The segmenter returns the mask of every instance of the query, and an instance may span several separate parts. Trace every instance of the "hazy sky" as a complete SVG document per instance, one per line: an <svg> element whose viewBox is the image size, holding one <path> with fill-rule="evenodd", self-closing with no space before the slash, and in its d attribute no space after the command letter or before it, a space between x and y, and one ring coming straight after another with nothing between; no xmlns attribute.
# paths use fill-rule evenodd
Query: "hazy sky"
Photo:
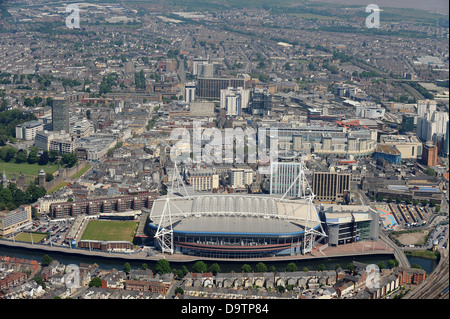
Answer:
<svg viewBox="0 0 450 319"><path fill-rule="evenodd" d="M418 9L447 14L449 14L449 4L448 0L309 0L312 1L316 1L333 3L344 4L360 4L363 6L370 4L377 4L381 10L383 6L389 7Z"/></svg>

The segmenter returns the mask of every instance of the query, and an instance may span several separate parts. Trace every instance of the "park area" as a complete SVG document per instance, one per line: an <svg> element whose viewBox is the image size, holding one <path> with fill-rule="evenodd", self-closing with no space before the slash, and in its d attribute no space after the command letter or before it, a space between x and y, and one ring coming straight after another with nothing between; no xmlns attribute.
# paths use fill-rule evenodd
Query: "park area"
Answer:
<svg viewBox="0 0 450 319"><path fill-rule="evenodd" d="M8 179L12 178L14 173L17 180L21 172L25 175L28 180L33 180L37 177L40 170L43 169L47 173L52 174L58 170L58 165L40 165L36 163L35 164L21 163L7 162L0 160L1 174L4 171Z"/></svg>
<svg viewBox="0 0 450 319"><path fill-rule="evenodd" d="M87 225L85 230L82 235L81 240L87 240L110 241L124 241L133 242L134 235L136 231L138 223L135 221L120 221L98 220L91 220Z"/></svg>

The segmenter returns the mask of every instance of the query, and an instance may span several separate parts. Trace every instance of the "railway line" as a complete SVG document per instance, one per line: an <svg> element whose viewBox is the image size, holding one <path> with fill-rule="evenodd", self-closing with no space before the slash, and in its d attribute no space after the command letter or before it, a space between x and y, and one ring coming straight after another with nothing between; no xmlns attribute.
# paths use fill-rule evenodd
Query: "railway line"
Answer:
<svg viewBox="0 0 450 319"><path fill-rule="evenodd" d="M419 286L405 296L403 299L449 299L449 289L448 291L449 283L449 249L441 250L440 249L441 259L436 269L432 272L430 276L425 279Z"/></svg>

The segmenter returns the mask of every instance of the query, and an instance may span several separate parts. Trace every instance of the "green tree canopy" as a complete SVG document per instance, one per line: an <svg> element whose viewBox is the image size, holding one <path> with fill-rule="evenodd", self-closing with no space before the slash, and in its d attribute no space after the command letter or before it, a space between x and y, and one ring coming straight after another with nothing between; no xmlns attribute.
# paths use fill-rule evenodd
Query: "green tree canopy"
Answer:
<svg viewBox="0 0 450 319"><path fill-rule="evenodd" d="M123 271L128 274L131 270L131 266L129 262L126 262L123 266Z"/></svg>
<svg viewBox="0 0 450 319"><path fill-rule="evenodd" d="M218 263L213 263L210 267L209 271L215 275L221 271L220 267Z"/></svg>
<svg viewBox="0 0 450 319"><path fill-rule="evenodd" d="M297 265L293 262L292 262L288 264L286 268L287 273L288 272L292 272L297 271Z"/></svg>
<svg viewBox="0 0 450 319"><path fill-rule="evenodd" d="M102 286L102 280L98 277L94 277L94 279L93 277L89 283L89 287L96 287L98 288Z"/></svg>
<svg viewBox="0 0 450 319"><path fill-rule="evenodd" d="M171 271L170 265L168 261L165 259L161 259L157 261L155 268L156 272L160 274L170 273Z"/></svg>
<svg viewBox="0 0 450 319"><path fill-rule="evenodd" d="M256 271L259 272L265 272L267 271L267 267L264 263L260 262L254 267L256 267Z"/></svg>
<svg viewBox="0 0 450 319"><path fill-rule="evenodd" d="M246 264L245 264L241 267L241 271L247 273L252 272L252 267L250 265Z"/></svg>
<svg viewBox="0 0 450 319"><path fill-rule="evenodd" d="M192 271L198 273L202 273L207 272L208 269L206 264L202 261L197 261L192 267Z"/></svg>
<svg viewBox="0 0 450 319"><path fill-rule="evenodd" d="M46 255L43 255L41 262L42 265L44 266L48 266L53 260L49 255L45 254Z"/></svg>

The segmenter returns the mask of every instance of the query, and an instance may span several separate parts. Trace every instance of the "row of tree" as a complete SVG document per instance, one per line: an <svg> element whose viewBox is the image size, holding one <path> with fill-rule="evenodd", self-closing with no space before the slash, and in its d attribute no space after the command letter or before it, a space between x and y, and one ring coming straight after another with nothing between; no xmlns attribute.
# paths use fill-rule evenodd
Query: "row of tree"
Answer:
<svg viewBox="0 0 450 319"><path fill-rule="evenodd" d="M45 188L39 186L35 183L31 183L25 191L20 190L15 183L10 183L7 187L3 187L0 183L0 211L5 210L13 210L17 208L22 205L31 204L35 202L46 194Z"/></svg>
<svg viewBox="0 0 450 319"><path fill-rule="evenodd" d="M35 147L31 148L29 154L27 150L23 149L18 150L11 146L7 146L0 148L0 160L7 162L14 162L18 164L24 163L33 164L37 163L40 165L44 166L50 163L56 165L58 157L61 157L60 164L64 165L67 167L73 167L77 163L78 159L75 153L69 153L60 155L60 153L55 150L45 151L40 155L38 155L39 149Z"/></svg>

